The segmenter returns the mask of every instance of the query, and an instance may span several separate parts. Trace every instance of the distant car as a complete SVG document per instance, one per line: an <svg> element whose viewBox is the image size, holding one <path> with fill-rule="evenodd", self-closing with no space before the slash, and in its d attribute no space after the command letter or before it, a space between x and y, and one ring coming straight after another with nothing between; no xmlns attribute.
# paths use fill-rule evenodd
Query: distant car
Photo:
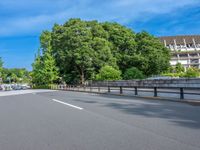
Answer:
<svg viewBox="0 0 200 150"><path fill-rule="evenodd" d="M8 90L12 90L12 86L9 84L5 84L1 87L3 87L3 90L10 91Z"/></svg>
<svg viewBox="0 0 200 150"><path fill-rule="evenodd" d="M28 89L27 88L27 86L23 85L21 85L21 89L24 90Z"/></svg>
<svg viewBox="0 0 200 150"><path fill-rule="evenodd" d="M21 86L23 90L30 89L30 86L26 84L25 84L21 85Z"/></svg>
<svg viewBox="0 0 200 150"><path fill-rule="evenodd" d="M6 90L4 91L13 90L22 90L31 89L29 88L31 87L26 84L3 84L1 85L0 86L0 90Z"/></svg>

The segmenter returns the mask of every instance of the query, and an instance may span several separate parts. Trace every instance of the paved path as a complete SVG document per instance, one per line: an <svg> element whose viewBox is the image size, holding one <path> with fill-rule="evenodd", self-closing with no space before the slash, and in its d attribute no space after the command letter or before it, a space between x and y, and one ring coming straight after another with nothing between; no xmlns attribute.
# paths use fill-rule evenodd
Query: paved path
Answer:
<svg viewBox="0 0 200 150"><path fill-rule="evenodd" d="M35 90L29 89L31 90L18 90L4 91L0 91L0 96L8 96L19 95L33 93L48 92L53 91L51 90Z"/></svg>
<svg viewBox="0 0 200 150"><path fill-rule="evenodd" d="M116 96L91 94L85 93L58 91L49 92L41 91L34 91L33 93L11 96L6 96L0 97L0 149L5 150L200 150L200 107L186 104L173 102L152 100L147 100L140 98L128 98Z"/></svg>

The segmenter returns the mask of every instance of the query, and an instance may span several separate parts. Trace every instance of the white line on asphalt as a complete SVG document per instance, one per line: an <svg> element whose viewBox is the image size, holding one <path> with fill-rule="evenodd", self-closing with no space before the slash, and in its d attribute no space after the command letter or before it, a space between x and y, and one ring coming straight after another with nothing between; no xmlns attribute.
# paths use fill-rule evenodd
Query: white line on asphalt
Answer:
<svg viewBox="0 0 200 150"><path fill-rule="evenodd" d="M64 102L54 99L51 99L54 101L68 106L81 110L83 110L83 108L77 106Z"/></svg>

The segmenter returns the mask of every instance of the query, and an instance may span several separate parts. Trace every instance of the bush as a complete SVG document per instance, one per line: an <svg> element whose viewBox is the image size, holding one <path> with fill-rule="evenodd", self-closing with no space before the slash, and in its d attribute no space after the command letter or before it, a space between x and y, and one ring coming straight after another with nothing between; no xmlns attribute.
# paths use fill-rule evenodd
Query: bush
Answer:
<svg viewBox="0 0 200 150"><path fill-rule="evenodd" d="M123 77L123 79L127 80L136 79L143 79L144 78L144 74L141 72L143 71L141 71L135 67L134 67L127 69L124 74Z"/></svg>
<svg viewBox="0 0 200 150"><path fill-rule="evenodd" d="M121 71L114 68L110 66L106 65L107 66L102 67L99 72L100 73L96 75L96 80L120 80L121 78Z"/></svg>
<svg viewBox="0 0 200 150"><path fill-rule="evenodd" d="M175 67L176 73L180 73L185 71L184 67L181 63L177 63Z"/></svg>
<svg viewBox="0 0 200 150"><path fill-rule="evenodd" d="M195 77L199 77L200 75L200 73L198 69L191 67L187 69L187 70L183 76L183 77L190 78Z"/></svg>
<svg viewBox="0 0 200 150"><path fill-rule="evenodd" d="M32 85L32 88L35 89L51 89L50 86L51 85Z"/></svg>

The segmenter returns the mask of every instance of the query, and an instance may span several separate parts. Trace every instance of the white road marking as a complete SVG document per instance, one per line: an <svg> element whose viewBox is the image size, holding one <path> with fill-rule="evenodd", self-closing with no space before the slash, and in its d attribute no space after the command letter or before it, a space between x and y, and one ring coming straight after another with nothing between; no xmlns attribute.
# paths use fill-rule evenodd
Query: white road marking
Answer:
<svg viewBox="0 0 200 150"><path fill-rule="evenodd" d="M77 106L64 102L54 99L51 99L54 101L68 106L81 110L83 110L83 108Z"/></svg>

